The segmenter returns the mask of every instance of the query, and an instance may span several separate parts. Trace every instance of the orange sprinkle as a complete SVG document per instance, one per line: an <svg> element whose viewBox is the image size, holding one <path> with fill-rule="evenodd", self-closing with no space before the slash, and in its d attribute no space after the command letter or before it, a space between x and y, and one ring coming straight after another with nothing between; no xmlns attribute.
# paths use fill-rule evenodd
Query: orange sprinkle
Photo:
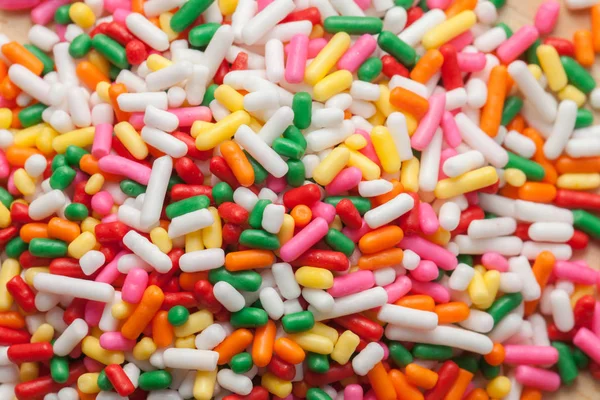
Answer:
<svg viewBox="0 0 600 400"><path fill-rule="evenodd" d="M227 364L233 356L245 350L247 346L251 344L253 339L253 334L247 329L242 328L235 331L216 347L214 349L219 355L218 365Z"/></svg>

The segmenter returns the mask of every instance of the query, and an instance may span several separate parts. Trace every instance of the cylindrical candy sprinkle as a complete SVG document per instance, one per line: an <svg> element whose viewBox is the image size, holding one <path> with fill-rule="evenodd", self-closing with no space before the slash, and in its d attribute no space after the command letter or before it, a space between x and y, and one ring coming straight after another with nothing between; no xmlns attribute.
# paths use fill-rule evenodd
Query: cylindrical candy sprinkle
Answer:
<svg viewBox="0 0 600 400"><path fill-rule="evenodd" d="M0 34L0 177L0 241L6 253L0 269L0 398L199 398L401 399L541 398L541 393L571 384L586 365L597 376L599 319L595 291L599 273L576 252L600 237L600 196L600 147L591 109L600 109L600 92L590 71L600 47L600 6L589 0L567 0L567 8L590 14L591 27L580 26L571 39L553 36L561 7L556 0L541 1L531 24L511 27L497 19L506 1L314 0L67 1L0 1L0 9L31 9L32 26L25 46ZM56 33L45 27L54 19Z"/></svg>

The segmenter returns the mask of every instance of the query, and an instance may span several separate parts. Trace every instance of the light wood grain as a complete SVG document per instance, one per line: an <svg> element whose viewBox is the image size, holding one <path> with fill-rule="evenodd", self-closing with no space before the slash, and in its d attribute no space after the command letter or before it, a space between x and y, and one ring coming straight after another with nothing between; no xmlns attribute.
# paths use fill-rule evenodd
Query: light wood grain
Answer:
<svg viewBox="0 0 600 400"><path fill-rule="evenodd" d="M544 0L509 0L499 15L502 21L515 30L526 24L532 24L536 9ZM600 399L600 383L590 378L589 374L584 373L579 377L574 385L568 388L562 388L558 393L544 394L544 399L555 400L595 400ZM583 10L575 12L567 10L563 3L557 27L551 35L571 39L576 29L589 29L590 25L589 11ZM27 13L12 13L0 12L0 33L7 35L10 39L22 42L27 42L27 33L31 24ZM592 243L588 251L575 253L574 259L586 259L592 267L598 269L600 257L600 248L596 243ZM598 82L600 80L600 63L597 62L592 69L592 73Z"/></svg>

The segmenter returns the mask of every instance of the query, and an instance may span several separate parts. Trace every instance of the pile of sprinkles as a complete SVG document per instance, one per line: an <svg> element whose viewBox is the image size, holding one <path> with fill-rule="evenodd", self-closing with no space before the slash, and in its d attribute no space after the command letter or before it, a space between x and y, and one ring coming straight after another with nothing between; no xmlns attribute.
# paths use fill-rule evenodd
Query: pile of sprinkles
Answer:
<svg viewBox="0 0 600 400"><path fill-rule="evenodd" d="M10 40L11 31L0 36L0 400L222 400L490 400L535 400L574 383L581 369L600 380L600 306L595 296L600 274L583 260L581 251L600 240L600 130L590 109L600 109L600 90L590 72L600 51L600 1L563 0L568 9L590 14L590 28L580 27L571 38L552 37L562 3L546 0L538 7L533 23L518 28L498 21L503 0L0 0L0 9L30 11L29 45Z"/></svg>

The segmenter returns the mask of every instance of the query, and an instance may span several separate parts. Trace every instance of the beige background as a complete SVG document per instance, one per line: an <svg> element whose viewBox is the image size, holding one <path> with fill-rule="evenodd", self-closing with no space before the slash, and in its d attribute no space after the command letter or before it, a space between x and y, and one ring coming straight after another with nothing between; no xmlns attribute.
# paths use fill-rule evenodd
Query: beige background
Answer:
<svg viewBox="0 0 600 400"><path fill-rule="evenodd" d="M525 24L532 23L536 9L544 0L508 0L506 5L501 12L501 20L514 30ZM591 379L588 374L582 374L572 387L563 389L558 393L545 395L543 399L588 400L600 399L600 383ZM557 27L551 35L571 39L575 30L580 29L590 29L589 11L585 10L577 11L568 11L563 4ZM27 42L27 33L31 24L27 13L8 13L0 11L0 33L6 34L10 39L23 42ZM600 257L600 248L593 242L594 247L586 253L577 254L576 258L586 258L594 268L598 268L598 261ZM597 81L600 81L600 62L593 67L592 72Z"/></svg>

